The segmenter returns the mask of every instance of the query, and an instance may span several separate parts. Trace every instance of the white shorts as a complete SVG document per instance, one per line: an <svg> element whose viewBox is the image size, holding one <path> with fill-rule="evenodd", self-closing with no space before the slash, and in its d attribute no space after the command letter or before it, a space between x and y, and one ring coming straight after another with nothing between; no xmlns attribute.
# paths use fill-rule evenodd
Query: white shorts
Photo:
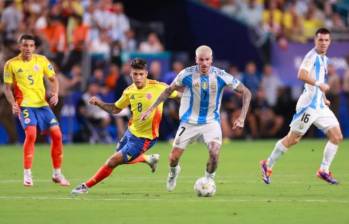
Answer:
<svg viewBox="0 0 349 224"><path fill-rule="evenodd" d="M339 126L339 123L333 112L327 107L325 107L322 109L318 109L316 110L310 107L308 107L299 111L295 114L294 115L290 125L291 131L299 133L302 135L304 135L313 123L317 128L318 128L324 132L326 134L328 130L329 129L334 127Z"/></svg>
<svg viewBox="0 0 349 224"><path fill-rule="evenodd" d="M195 124L181 123L177 131L175 139L173 143L173 147L177 147L183 149L184 149L190 144L195 141L198 141L203 142L207 145L207 147L210 142L215 142L221 145L222 143L222 132L221 127L219 122L212 122L214 123L202 124Z"/></svg>

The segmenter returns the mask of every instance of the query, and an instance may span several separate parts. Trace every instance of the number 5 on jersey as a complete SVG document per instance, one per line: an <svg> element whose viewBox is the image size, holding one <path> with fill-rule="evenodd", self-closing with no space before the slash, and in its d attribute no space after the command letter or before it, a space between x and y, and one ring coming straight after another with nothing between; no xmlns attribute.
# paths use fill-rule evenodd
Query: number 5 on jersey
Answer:
<svg viewBox="0 0 349 224"><path fill-rule="evenodd" d="M29 80L29 84L32 85L34 84L34 80L32 75L28 75L27 78Z"/></svg>

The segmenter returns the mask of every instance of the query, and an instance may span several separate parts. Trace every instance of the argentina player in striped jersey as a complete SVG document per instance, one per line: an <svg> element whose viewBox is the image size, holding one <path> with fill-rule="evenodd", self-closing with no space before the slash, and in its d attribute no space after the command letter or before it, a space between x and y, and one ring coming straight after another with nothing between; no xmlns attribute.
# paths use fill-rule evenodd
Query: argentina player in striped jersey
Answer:
<svg viewBox="0 0 349 224"><path fill-rule="evenodd" d="M296 111L290 124L290 129L289 133L275 144L274 149L267 160L260 161L260 165L263 181L267 184L271 184L271 179L272 169L278 159L292 146L298 143L310 127L313 124L327 135L328 141L324 149L323 159L319 169L316 174L321 179L331 184L338 184L338 182L333 176L329 169L332 162L336 154L339 144L343 138L339 123L333 112L329 108L330 102L326 97L325 92L329 90L329 85L325 82L326 80L328 61L326 54L331 42L330 31L325 28L321 28L316 31L314 41L316 46L308 52L304 58L298 72L298 79L304 81L304 90L297 103Z"/></svg>
<svg viewBox="0 0 349 224"><path fill-rule="evenodd" d="M203 45L196 49L196 65L187 68L180 72L170 86L162 93L151 107L147 111L142 114L141 119L146 119L153 110L171 94L174 90L182 90L183 94L181 99L179 112L180 118L180 122L169 158L170 168L167 181L167 191L173 191L176 185L176 180L181 169L179 165L179 160L188 145L197 140L205 143L208 148L209 158L206 167L205 175L207 178L214 179L217 167L220 150L222 142L222 133L220 121L220 108L224 86L230 88L241 94L243 102L241 113L238 119L233 122L233 129L239 128L243 128L245 121L251 98L251 93L243 84L231 75L220 69L212 66L212 51L210 47Z"/></svg>

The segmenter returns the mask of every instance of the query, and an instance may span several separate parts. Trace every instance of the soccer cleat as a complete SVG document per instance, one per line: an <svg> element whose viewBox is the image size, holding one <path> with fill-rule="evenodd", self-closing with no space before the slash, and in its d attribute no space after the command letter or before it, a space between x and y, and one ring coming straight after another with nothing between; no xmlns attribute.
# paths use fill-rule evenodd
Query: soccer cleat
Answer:
<svg viewBox="0 0 349 224"><path fill-rule="evenodd" d="M148 159L147 163L150 167L152 172L154 173L156 171L158 162L160 158L160 154L151 154L153 155L149 155L149 161Z"/></svg>
<svg viewBox="0 0 349 224"><path fill-rule="evenodd" d="M75 195L79 195L83 194L88 193L88 188L84 182L83 184L81 184L75 188L71 191L71 194Z"/></svg>
<svg viewBox="0 0 349 224"><path fill-rule="evenodd" d="M176 180L181 170L180 166L178 165L176 168L175 172L174 173L170 171L168 175L167 181L167 185L166 186L168 191L170 192L174 190L176 186Z"/></svg>
<svg viewBox="0 0 349 224"><path fill-rule="evenodd" d="M31 187L33 186L33 182L32 177L30 174L24 174L23 183L23 185L27 187Z"/></svg>
<svg viewBox="0 0 349 224"><path fill-rule="evenodd" d="M331 184L339 184L339 183L333 176L331 172L328 173L324 171L320 170L318 170L316 175L321 179Z"/></svg>
<svg viewBox="0 0 349 224"><path fill-rule="evenodd" d="M53 182L58 184L62 186L70 186L70 182L65 178L63 174L57 174L59 175L54 175L52 176L52 180Z"/></svg>
<svg viewBox="0 0 349 224"><path fill-rule="evenodd" d="M262 173L262 175L264 183L268 184L272 183L271 182L272 169L267 167L267 160L264 160L260 161L260 166Z"/></svg>

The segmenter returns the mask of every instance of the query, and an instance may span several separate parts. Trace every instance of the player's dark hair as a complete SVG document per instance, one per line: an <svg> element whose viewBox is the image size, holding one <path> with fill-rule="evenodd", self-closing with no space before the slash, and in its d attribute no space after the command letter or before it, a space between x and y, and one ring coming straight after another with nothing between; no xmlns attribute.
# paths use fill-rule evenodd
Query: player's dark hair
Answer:
<svg viewBox="0 0 349 224"><path fill-rule="evenodd" d="M28 34L24 34L22 35L21 35L18 41L20 43L24 40L33 40L36 45L37 39L38 38L36 38L32 35Z"/></svg>
<svg viewBox="0 0 349 224"><path fill-rule="evenodd" d="M136 58L133 60L132 60L131 64L131 68L135 69L139 69L146 70L147 68L147 63L144 59Z"/></svg>
<svg viewBox="0 0 349 224"><path fill-rule="evenodd" d="M326 28L320 28L316 31L315 36L317 36L319 34L331 34L331 32Z"/></svg>

